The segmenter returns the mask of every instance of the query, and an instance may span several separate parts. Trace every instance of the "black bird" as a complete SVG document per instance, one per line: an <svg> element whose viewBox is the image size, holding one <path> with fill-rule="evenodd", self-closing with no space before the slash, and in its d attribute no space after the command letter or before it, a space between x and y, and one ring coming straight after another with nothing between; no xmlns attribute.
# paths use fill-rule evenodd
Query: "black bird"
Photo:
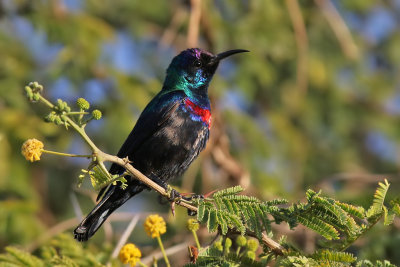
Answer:
<svg viewBox="0 0 400 267"><path fill-rule="evenodd" d="M117 154L121 158L128 157L134 167L166 189L168 180L181 175L204 148L208 139L211 120L210 102L208 96L208 86L221 60L234 54L249 51L240 49L232 50L215 55L209 52L196 48L191 48L183 51L173 59L167 70L166 77L161 91L154 97L141 114L136 124ZM74 231L75 240L86 241L95 233L111 213L133 196L139 193L148 187L136 179L127 176L128 186L124 191L118 184L103 188L99 193L98 199L104 194L102 199ZM125 171L123 167L113 164L109 170L111 174L121 174Z"/></svg>

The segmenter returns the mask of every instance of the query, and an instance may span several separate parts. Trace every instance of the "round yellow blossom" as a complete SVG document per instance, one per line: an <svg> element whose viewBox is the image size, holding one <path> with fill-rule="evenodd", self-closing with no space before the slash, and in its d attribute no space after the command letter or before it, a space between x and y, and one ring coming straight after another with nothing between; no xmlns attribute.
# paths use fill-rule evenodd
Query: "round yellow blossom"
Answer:
<svg viewBox="0 0 400 267"><path fill-rule="evenodd" d="M191 231L197 231L199 228L199 222L195 219L188 219L187 224L187 228Z"/></svg>
<svg viewBox="0 0 400 267"><path fill-rule="evenodd" d="M128 243L122 247L119 253L119 258L123 264L129 264L133 267L134 266L136 266L137 262L139 262L142 255L140 250L134 244L130 243Z"/></svg>
<svg viewBox="0 0 400 267"><path fill-rule="evenodd" d="M100 120L102 116L102 112L100 110L96 109L92 111L92 115L95 120Z"/></svg>
<svg viewBox="0 0 400 267"><path fill-rule="evenodd" d="M36 139L28 139L28 140L24 142L21 148L21 152L24 157L28 160L32 162L41 160L40 159L40 157L42 153L42 150L44 146L42 142Z"/></svg>
<svg viewBox="0 0 400 267"><path fill-rule="evenodd" d="M153 238L158 237L166 232L166 224L163 218L157 214L153 214L148 216L145 221L144 226L146 233Z"/></svg>
<svg viewBox="0 0 400 267"><path fill-rule="evenodd" d="M80 109L84 110L88 110L90 108L90 104L89 103L86 99L82 98L78 98L76 102L76 103Z"/></svg>

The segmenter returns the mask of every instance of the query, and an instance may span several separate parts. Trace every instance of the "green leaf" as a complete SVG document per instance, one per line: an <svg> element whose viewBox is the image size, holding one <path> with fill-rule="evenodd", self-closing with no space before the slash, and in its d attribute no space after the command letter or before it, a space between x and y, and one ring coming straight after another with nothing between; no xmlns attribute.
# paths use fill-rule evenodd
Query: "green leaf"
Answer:
<svg viewBox="0 0 400 267"><path fill-rule="evenodd" d="M351 205L351 204L344 203L337 201L335 201L336 205L340 206L340 207L348 213L358 218L363 219L365 218L365 210L363 207Z"/></svg>
<svg viewBox="0 0 400 267"><path fill-rule="evenodd" d="M226 235L226 234L228 230L228 224L229 218L225 217L224 214L225 213L219 212L217 214L218 223L221 227L221 231L222 235Z"/></svg>
<svg viewBox="0 0 400 267"><path fill-rule="evenodd" d="M339 234L337 230L331 225L325 222L318 218L305 215L299 215L298 217L298 221L305 226L315 231L324 237L329 240L335 239L339 239Z"/></svg>
<svg viewBox="0 0 400 267"><path fill-rule="evenodd" d="M389 225L393 223L395 216L395 214L393 212L389 211L388 210L385 206L383 206L384 214L384 225Z"/></svg>
<svg viewBox="0 0 400 267"><path fill-rule="evenodd" d="M384 183L380 182L379 185L379 186L375 192L374 197L373 203L372 205L367 212L367 216L368 218L381 214L383 211L384 201L388 190L390 185L386 179L385 178Z"/></svg>
<svg viewBox="0 0 400 267"><path fill-rule="evenodd" d="M240 186L236 186L224 189L217 192L213 194L213 198L223 197L224 196L235 195L243 191L244 189L239 185Z"/></svg>
<svg viewBox="0 0 400 267"><path fill-rule="evenodd" d="M207 227L209 232L213 232L217 230L218 225L217 218L217 211L215 210L211 210L210 209L207 223Z"/></svg>

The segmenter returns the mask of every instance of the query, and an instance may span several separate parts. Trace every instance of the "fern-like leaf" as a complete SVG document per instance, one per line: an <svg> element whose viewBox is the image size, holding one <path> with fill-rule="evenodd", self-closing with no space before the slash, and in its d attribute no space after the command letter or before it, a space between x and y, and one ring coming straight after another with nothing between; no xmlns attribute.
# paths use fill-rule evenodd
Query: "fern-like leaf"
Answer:
<svg viewBox="0 0 400 267"><path fill-rule="evenodd" d="M236 186L228 188L219 191L213 194L213 196L214 198L226 196L233 195L235 195L243 191L244 189L240 186Z"/></svg>
<svg viewBox="0 0 400 267"><path fill-rule="evenodd" d="M339 234L337 230L331 225L316 217L309 216L305 215L299 215L298 217L298 221L305 226L315 231L324 237L329 240L335 239L339 239Z"/></svg>
<svg viewBox="0 0 400 267"><path fill-rule="evenodd" d="M386 179L385 178L384 183L380 182L378 187L375 192L372 206L368 209L367 213L367 217L369 218L380 214L383 212L384 201L388 190L390 185Z"/></svg>
<svg viewBox="0 0 400 267"><path fill-rule="evenodd" d="M336 205L337 205L343 209L345 211L351 215L356 217L360 219L364 219L365 215L365 211L363 207L351 205L351 204L344 203L337 201L335 201Z"/></svg>

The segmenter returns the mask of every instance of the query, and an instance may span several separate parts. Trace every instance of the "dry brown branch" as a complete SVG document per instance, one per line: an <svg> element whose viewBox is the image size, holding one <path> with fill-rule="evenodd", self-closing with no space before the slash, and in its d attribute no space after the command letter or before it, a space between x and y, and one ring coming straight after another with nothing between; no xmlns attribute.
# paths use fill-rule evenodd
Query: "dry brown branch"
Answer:
<svg viewBox="0 0 400 267"><path fill-rule="evenodd" d="M287 7L291 21L293 25L297 47L298 54L297 67L297 86L300 92L304 93L307 91L308 81L308 39L306 29L299 5L297 0L284 0Z"/></svg>
<svg viewBox="0 0 400 267"><path fill-rule="evenodd" d="M197 47L198 43L199 29L201 14L201 0L192 0L190 1L191 5L191 9L189 23L187 38L187 43L188 47Z"/></svg>
<svg viewBox="0 0 400 267"><path fill-rule="evenodd" d="M352 59L350 60L355 60L359 57L359 53L358 48L355 43L347 26L337 10L330 0L314 0L317 5L321 10L321 11L327 20L330 26L334 32L338 40L343 52L347 58Z"/></svg>
<svg viewBox="0 0 400 267"><path fill-rule="evenodd" d="M165 46L167 46L171 45L173 41L176 37L178 34L179 27L182 25L185 20L187 16L187 12L182 8L178 6L176 8L170 23L168 27L165 30L162 35L159 43Z"/></svg>

